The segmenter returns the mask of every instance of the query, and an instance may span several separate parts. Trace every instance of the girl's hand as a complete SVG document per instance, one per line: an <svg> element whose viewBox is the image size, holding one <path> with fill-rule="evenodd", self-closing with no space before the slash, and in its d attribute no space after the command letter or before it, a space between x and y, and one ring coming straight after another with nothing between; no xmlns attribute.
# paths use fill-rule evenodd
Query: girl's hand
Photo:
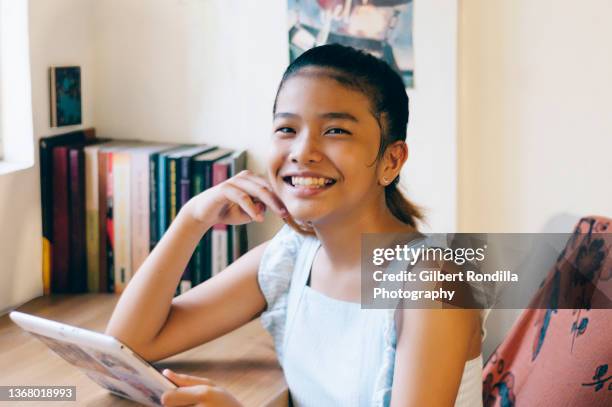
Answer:
<svg viewBox="0 0 612 407"><path fill-rule="evenodd" d="M263 222L263 214L268 206L282 218L289 216L287 209L276 195L266 179L247 170L244 170L223 182L202 192L189 200L184 208L195 219L206 224L215 224L220 223L225 224L238 225L254 221Z"/></svg>
<svg viewBox="0 0 612 407"><path fill-rule="evenodd" d="M208 407L243 407L239 401L224 389L216 385L208 379L182 374L176 373L169 369L165 369L162 373L179 387L176 389L165 391L162 395L161 400L162 406L185 406Z"/></svg>

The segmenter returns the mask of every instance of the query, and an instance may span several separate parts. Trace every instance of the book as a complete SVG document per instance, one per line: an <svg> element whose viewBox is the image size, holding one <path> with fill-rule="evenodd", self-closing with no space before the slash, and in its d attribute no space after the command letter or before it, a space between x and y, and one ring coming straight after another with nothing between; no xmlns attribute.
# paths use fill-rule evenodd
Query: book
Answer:
<svg viewBox="0 0 612 407"><path fill-rule="evenodd" d="M199 145L187 145L179 149L174 151L168 155L168 179L169 193L168 197L169 207L169 211L168 218L170 224L173 221L181 207L190 197L190 190L189 192L191 162L192 158L199 154L215 149L215 147L204 144Z"/></svg>
<svg viewBox="0 0 612 407"><path fill-rule="evenodd" d="M69 167L67 146L59 146L53 149L53 170L52 183L54 196L53 197L53 210L52 214L53 224L53 251L52 258L51 291L54 293L70 293L69 286L70 262L70 243L69 232L70 228L69 217L69 190L68 177Z"/></svg>
<svg viewBox="0 0 612 407"><path fill-rule="evenodd" d="M248 251L248 245L247 228L246 223L242 225L229 225L228 229L229 237L229 248L231 255L228 261L231 263L239 258L240 256ZM246 150L238 150L231 155L230 168L230 176L234 176L247 168L247 155Z"/></svg>
<svg viewBox="0 0 612 407"><path fill-rule="evenodd" d="M228 225L219 223L214 225L213 225L211 234L212 248L212 257L211 276L215 276L227 267L228 263L228 258L230 254L228 236ZM213 163L212 174L212 185L214 186L226 181L230 176L232 157L229 156L224 158L220 159Z"/></svg>
<svg viewBox="0 0 612 407"><path fill-rule="evenodd" d="M112 231L114 271L114 293L122 293L132 274L131 263L131 223L130 156L127 150L130 147L125 147L111 152L111 162L109 174L112 179Z"/></svg>
<svg viewBox="0 0 612 407"><path fill-rule="evenodd" d="M69 66L65 67L49 67L50 110L50 127L56 127L80 124L82 120L81 105L81 74L80 67L76 66Z"/></svg>
<svg viewBox="0 0 612 407"><path fill-rule="evenodd" d="M170 222L172 222L180 209L191 197L191 189L190 191L192 161L193 157L205 152L214 150L216 147L204 144L193 146L187 146L174 152L168 156L169 174L168 176L170 189L169 200L170 204L168 217ZM185 268L178 289L178 294L181 294L189 290L192 286L192 277L193 255Z"/></svg>
<svg viewBox="0 0 612 407"><path fill-rule="evenodd" d="M82 293L87 292L87 274L85 224L85 183L84 160L84 152L82 144L69 147L69 201L70 247L70 256L69 291L73 293Z"/></svg>
<svg viewBox="0 0 612 407"><path fill-rule="evenodd" d="M126 146L137 144L139 142L132 140L118 140L102 145L98 151L98 165L99 229L99 270L100 292L114 292L114 264L113 241L114 237L113 230L113 190L112 167L112 152Z"/></svg>
<svg viewBox="0 0 612 407"><path fill-rule="evenodd" d="M212 167L214 162L231 154L233 150L225 148L218 148L218 149L203 153L193 158L193 174L192 183L193 181L192 195L196 195L213 186ZM194 254L194 268L192 277L193 285L198 285L212 276L212 230L208 230L196 247Z"/></svg>
<svg viewBox="0 0 612 407"><path fill-rule="evenodd" d="M170 150L159 152L157 166L157 189L158 193L157 206L158 219L157 224L158 228L157 237L158 242L162 238L169 225L168 214L169 216L169 197L170 193L168 183L168 156L172 154L173 152L184 148L186 146L182 145Z"/></svg>
<svg viewBox="0 0 612 407"><path fill-rule="evenodd" d="M100 286L100 244L99 240L100 236L99 229L99 171L98 154L100 147L106 144L95 144L84 147L85 169L85 225L87 261L87 292L102 292Z"/></svg>
<svg viewBox="0 0 612 407"><path fill-rule="evenodd" d="M151 152L149 156L149 224L150 251L152 251L161 237L159 224L160 218L159 213L159 193L160 195L159 186L159 154L178 148L178 145L175 144L164 150Z"/></svg>
<svg viewBox="0 0 612 407"><path fill-rule="evenodd" d="M53 168L52 191L54 196L53 205L53 232L54 250L52 258L51 292L59 293L84 292L86 285L84 203L84 175L82 149L85 142L94 142L98 140L85 140L77 143L57 146L53 149Z"/></svg>
<svg viewBox="0 0 612 407"><path fill-rule="evenodd" d="M46 296L51 293L52 284L51 279L52 272L53 242L53 225L54 221L53 210L53 167L53 150L56 146L69 144L88 139L95 139L95 128L86 129L48 137L44 137L39 140L39 149L41 192L42 227L43 255L42 261L43 281L43 292Z"/></svg>
<svg viewBox="0 0 612 407"><path fill-rule="evenodd" d="M144 143L140 146L136 146L126 150L130 157L130 171L131 175L130 179L131 201L131 273L128 277L128 281L140 267L150 252L151 233L150 226L151 197L155 197L155 193L150 190L155 188L155 181L155 177L150 174L155 171L149 167L155 162L150 159L151 155L171 148L176 145L157 143Z"/></svg>

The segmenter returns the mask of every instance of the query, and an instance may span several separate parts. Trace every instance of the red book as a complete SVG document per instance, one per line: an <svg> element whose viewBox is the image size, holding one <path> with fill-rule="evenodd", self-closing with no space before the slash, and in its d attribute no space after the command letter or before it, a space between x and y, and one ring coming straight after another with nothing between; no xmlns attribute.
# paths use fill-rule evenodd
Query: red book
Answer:
<svg viewBox="0 0 612 407"><path fill-rule="evenodd" d="M215 276L228 266L229 247L228 236L228 228L226 224L214 224L212 230L212 276ZM213 177L213 185L217 185L228 179L230 171L230 159L226 158L217 161L213 163L212 173Z"/></svg>
<svg viewBox="0 0 612 407"><path fill-rule="evenodd" d="M51 291L54 293L64 293L69 292L70 252L70 244L69 233L70 229L69 214L69 190L68 175L69 171L68 146L58 146L53 149L53 177L52 181L53 201L53 246L53 250L51 262L52 266L51 281Z"/></svg>
<svg viewBox="0 0 612 407"><path fill-rule="evenodd" d="M86 251L85 220L85 186L84 163L84 156L83 145L78 145L69 147L69 178L70 182L69 191L69 199L70 215L69 219L70 229L70 263L69 284L70 292L79 293L87 292L87 274Z"/></svg>

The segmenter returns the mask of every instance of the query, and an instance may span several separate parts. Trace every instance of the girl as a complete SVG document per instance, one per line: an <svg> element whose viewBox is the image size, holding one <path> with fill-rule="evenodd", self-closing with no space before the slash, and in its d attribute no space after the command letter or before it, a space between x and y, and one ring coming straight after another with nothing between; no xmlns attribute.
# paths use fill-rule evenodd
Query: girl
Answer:
<svg viewBox="0 0 612 407"><path fill-rule="evenodd" d="M364 52L338 45L324 45L305 52L288 67L280 83L273 109L272 151L265 179L246 170L193 198L186 204L124 291L110 320L106 333L117 337L149 361L160 360L218 337L260 316L264 327L271 333L295 406L481 406L481 317L477 310L366 310L360 308L360 241L362 233L415 232L420 213L398 190L399 173L409 154L405 143L408 115L408 98L401 78L384 62ZM202 235L215 223L238 224L261 220L266 209L270 209L288 223L270 240L252 249L216 276L173 299L173 294L183 270ZM206 379L177 374L166 369L163 374L182 387L164 394L161 401L168 406L239 406L239 402L225 390Z"/></svg>

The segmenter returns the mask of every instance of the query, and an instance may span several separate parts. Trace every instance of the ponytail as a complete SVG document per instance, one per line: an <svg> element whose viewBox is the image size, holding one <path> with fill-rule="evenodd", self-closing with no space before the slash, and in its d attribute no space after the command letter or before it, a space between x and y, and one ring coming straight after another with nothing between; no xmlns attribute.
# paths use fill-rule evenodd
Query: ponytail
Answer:
<svg viewBox="0 0 612 407"><path fill-rule="evenodd" d="M385 187L385 197L386 205L394 216L404 223L408 224L416 229L417 229L417 220L422 220L424 217L421 209L404 196L404 195L399 189L397 185L399 181L399 175L390 184Z"/></svg>

